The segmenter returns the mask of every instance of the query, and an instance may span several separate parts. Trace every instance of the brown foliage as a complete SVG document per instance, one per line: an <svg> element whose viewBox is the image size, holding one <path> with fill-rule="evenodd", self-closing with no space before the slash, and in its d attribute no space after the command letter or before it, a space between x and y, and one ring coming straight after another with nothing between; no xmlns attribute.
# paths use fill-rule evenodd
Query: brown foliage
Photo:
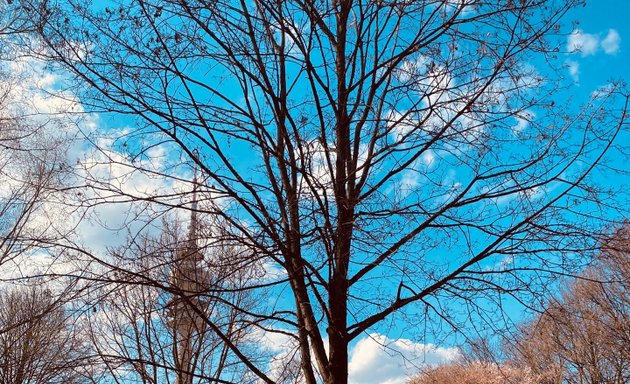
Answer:
<svg viewBox="0 0 630 384"><path fill-rule="evenodd" d="M626 225L604 244L594 266L590 268L578 279L569 284L559 297L551 301L544 313L525 326L515 348L516 361L545 376L545 383L626 383L630 380L630 228Z"/></svg>
<svg viewBox="0 0 630 384"><path fill-rule="evenodd" d="M0 293L0 383L6 384L55 383L80 383L80 373L76 370L84 364L81 344L70 324L68 316L61 305L51 297L51 292L40 287L17 288Z"/></svg>
<svg viewBox="0 0 630 384"><path fill-rule="evenodd" d="M455 383L462 384L532 384L537 383L529 369L486 362L474 362L460 363L456 362L433 367L428 369L416 377L411 379L407 384L451 384Z"/></svg>
<svg viewBox="0 0 630 384"><path fill-rule="evenodd" d="M79 97L96 112L119 113L137 118L128 136L116 138L133 159L145 159L166 141L175 154L158 170L140 160L123 165L175 181L182 158L194 163L204 176L199 195L224 198L221 208L204 210L229 224L222 237L247 251L249 258L281 269L281 277L238 288L255 291L271 287L281 300L249 310L236 301L225 303L248 316L263 330L296 336L304 382L344 384L348 379L348 349L353 341L384 323L406 319L412 327L429 318L462 333L473 316L492 316L477 300L504 293L527 296L539 294L549 274L564 272L576 250L592 249L593 219L579 216L581 206L602 202L586 182L614 142L625 121L626 95L614 84L603 97L592 98L576 117L567 114L576 108L548 98L563 87L560 73L544 78L553 67L535 70L530 62L557 62L559 21L580 0L512 1L308 1L150 0L123 2L117 6L92 7L84 0L53 1L21 0L22 4L41 36L46 58L74 74ZM123 190L118 182L87 175L89 188L164 208L180 208L183 200L169 192L141 193ZM273 383L266 366L237 344L226 345L261 382ZM463 307L470 309L466 314L447 315L447 306ZM427 309L422 321L411 315L414 305ZM527 120L528 128L515 133L515 119ZM213 327L225 342L230 336ZM100 254L92 259L109 264ZM133 275L146 283L145 273ZM551 252L558 262L548 263Z"/></svg>

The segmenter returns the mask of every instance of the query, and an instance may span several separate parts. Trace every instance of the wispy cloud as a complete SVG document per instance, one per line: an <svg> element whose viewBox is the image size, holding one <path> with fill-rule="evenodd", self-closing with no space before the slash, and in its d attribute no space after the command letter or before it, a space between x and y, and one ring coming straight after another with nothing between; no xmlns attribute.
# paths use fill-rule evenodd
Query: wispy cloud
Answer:
<svg viewBox="0 0 630 384"><path fill-rule="evenodd" d="M605 37L601 39L599 34L593 34L587 33L580 29L575 29L567 38L567 51L570 53L580 53L582 57L594 55L599 51L600 47L606 55L615 55L620 49L621 38L618 32L614 29L610 29Z"/></svg>
<svg viewBox="0 0 630 384"><path fill-rule="evenodd" d="M579 62L573 60L567 59L565 63L567 67L569 74L575 83L578 83L579 81L580 70L580 66Z"/></svg>
<svg viewBox="0 0 630 384"><path fill-rule="evenodd" d="M419 368L428 364L436 364L452 360L459 356L459 349L455 347L451 348L439 347L435 345L419 343L406 339L391 339L384 335L373 333L359 341L350 351L349 372L349 382L355 384L380 384L384 383L391 384L405 384L410 376L418 372Z"/></svg>
<svg viewBox="0 0 630 384"><path fill-rule="evenodd" d="M620 48L621 37L617 31L611 28L605 38L601 42L601 46L606 54L611 55L617 54Z"/></svg>
<svg viewBox="0 0 630 384"><path fill-rule="evenodd" d="M587 33L579 29L575 29L568 37L567 42L567 50L572 53L580 52L582 57L593 55L597 52L599 45L599 38L595 35Z"/></svg>

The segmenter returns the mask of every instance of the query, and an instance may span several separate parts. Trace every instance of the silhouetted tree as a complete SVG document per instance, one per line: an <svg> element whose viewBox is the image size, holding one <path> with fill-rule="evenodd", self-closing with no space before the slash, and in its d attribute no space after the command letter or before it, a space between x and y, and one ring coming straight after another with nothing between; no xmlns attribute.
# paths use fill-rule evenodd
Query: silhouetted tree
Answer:
<svg viewBox="0 0 630 384"><path fill-rule="evenodd" d="M518 363L545 377L544 383L627 383L630 379L630 282L630 228L626 225L603 244L602 250L593 266L584 272L579 279L572 281L564 287L561 295L551 300L544 312L526 325L511 352Z"/></svg>
<svg viewBox="0 0 630 384"><path fill-rule="evenodd" d="M68 174L65 153L71 142L70 136L65 134L70 121L60 116L67 111L40 111L34 100L44 103L48 101L36 87L37 74L29 72L27 60L21 60L25 54L20 45L21 39L32 31L24 18L24 13L17 10L10 4L3 2L0 6L0 272L0 280L20 278L19 274L10 271L29 270L23 263L36 247L45 246L66 235L61 226L51 228L64 221L53 215L52 207L46 204L56 200L55 196L63 186L62 178Z"/></svg>
<svg viewBox="0 0 630 384"><path fill-rule="evenodd" d="M463 333L476 318L498 327L493 302L500 309L504 294L526 301L541 294L553 273L576 270L576 251L594 251L596 218L615 208L590 178L627 123L627 92L617 83L594 94L581 109L563 96L562 59L556 57L563 45L560 22L568 10L582 1L528 0L311 1L145 0L92 4L86 1L17 1L38 30L47 51L36 52L77 76L74 90L90 110L134 116L135 128L114 143L128 155L125 159L111 156L111 163L178 181L181 156L192 161L207 178L198 195L221 202L203 210L227 223L221 239L250 251L250 259L239 259L235 264L261 262L283 271L270 281L252 281L240 290L273 289L279 300L245 312L266 332L280 332L295 338L303 382L347 383L349 344L364 333L398 320L433 331L429 324L439 324ZM123 188L117 180L88 175L88 187L126 199L170 207L182 205L169 193L139 193ZM208 317L206 323L253 374L266 383L274 382L265 362L256 361ZM148 159L163 142L171 155L159 158L167 163L156 169ZM92 255L106 266L108 261L101 255Z"/></svg>
<svg viewBox="0 0 630 384"><path fill-rule="evenodd" d="M537 384L541 382L531 372L528 368L515 367L508 364L500 364L488 362L456 362L443 364L425 369L422 373L415 377L409 380L408 384L450 384L454 383L469 384Z"/></svg>
<svg viewBox="0 0 630 384"><path fill-rule="evenodd" d="M51 291L39 286L4 288L0 293L0 384L32 384L83 383L81 368L86 362L85 348L77 334L79 328L75 328L73 320L63 307L63 303L53 298Z"/></svg>
<svg viewBox="0 0 630 384"><path fill-rule="evenodd" d="M177 225L166 225L160 237L144 236L132 239L130 243L111 251L111 259L115 268L101 278L99 284L101 293L93 315L88 315L88 331L102 372L107 372L115 380L125 379L143 383L156 383L171 382L182 384L212 382L247 382L242 363L231 351L228 344L219 335L225 335L231 343L242 348L257 342L251 333L253 319L244 314L245 309L255 307L251 292L240 289L254 278L255 268L234 268L233 263L243 257L236 248L217 244L199 243L206 231L201 228L190 230L188 234L181 235ZM211 322L214 327L208 327L206 322ZM194 220L195 226L202 226Z"/></svg>

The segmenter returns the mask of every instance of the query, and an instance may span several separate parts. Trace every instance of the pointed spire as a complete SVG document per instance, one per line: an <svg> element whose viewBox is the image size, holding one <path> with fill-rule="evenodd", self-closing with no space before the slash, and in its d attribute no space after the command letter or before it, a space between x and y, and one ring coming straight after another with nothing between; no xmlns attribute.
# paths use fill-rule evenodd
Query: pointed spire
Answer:
<svg viewBox="0 0 630 384"><path fill-rule="evenodd" d="M199 224L197 216L198 204L197 196L198 190L198 169L197 165L198 153L196 149L193 152L195 164L194 166L193 183L193 194L191 208L191 221L190 219L188 238L189 245L196 248L197 244L197 229Z"/></svg>

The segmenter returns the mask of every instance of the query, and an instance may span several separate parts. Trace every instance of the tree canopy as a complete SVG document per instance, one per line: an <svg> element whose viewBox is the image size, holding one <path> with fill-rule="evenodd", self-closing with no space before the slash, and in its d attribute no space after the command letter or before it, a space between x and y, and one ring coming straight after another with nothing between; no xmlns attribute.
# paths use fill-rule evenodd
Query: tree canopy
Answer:
<svg viewBox="0 0 630 384"><path fill-rule="evenodd" d="M83 112L125 124L102 133L84 130L96 154L73 167L77 193L67 202L79 212L94 211L101 206L133 206L121 228L135 241L183 209L210 224L208 232L197 237L206 255L229 254L229 269L197 298L159 278L156 265L137 262L130 246L122 254L91 248L70 235L51 243L98 266L79 273L82 280L154 288L184 300L204 321L207 328L254 380L348 383L349 348L359 337L375 331L418 329L428 343L448 334L476 332L480 323L496 328L511 326L503 317L506 301L534 307L557 276L578 272L598 246L598 233L627 213L622 189L600 188L601 178L615 176L620 162L611 158L627 128L628 91L617 81L577 102L571 97L562 54L566 50L563 17L583 1L527 0L312 1L142 0L101 3L78 0L23 0L11 2L30 33L19 38L33 56L65 74L64 85L80 103ZM256 331L290 337L290 356L297 356L299 371L278 376L248 343L235 343L230 330L206 312L206 299L217 299ZM270 295L273 299L244 304L236 292ZM173 259L158 266L168 273L176 268ZM138 174L150 182L134 183ZM193 167L200 177L189 177ZM209 265L214 256L202 256Z"/></svg>

